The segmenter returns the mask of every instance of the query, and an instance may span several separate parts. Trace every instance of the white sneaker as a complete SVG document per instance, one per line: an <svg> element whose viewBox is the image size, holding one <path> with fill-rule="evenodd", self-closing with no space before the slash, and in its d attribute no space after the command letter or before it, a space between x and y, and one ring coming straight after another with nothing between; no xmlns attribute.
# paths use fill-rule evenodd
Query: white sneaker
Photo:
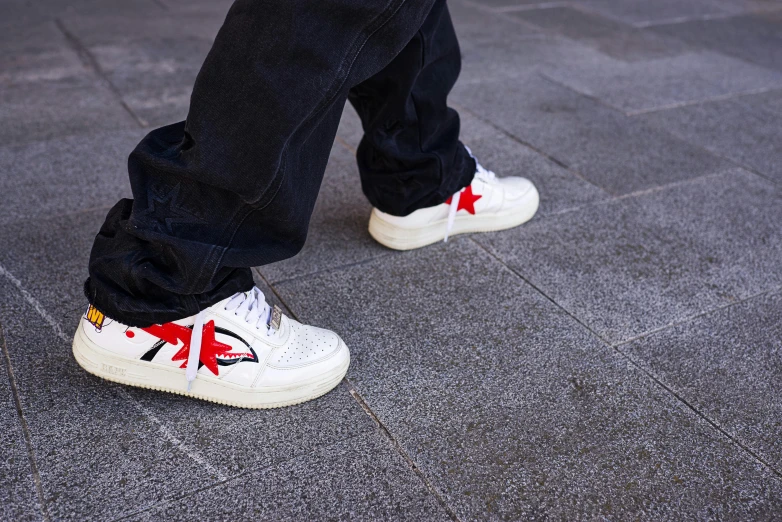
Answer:
<svg viewBox="0 0 782 522"><path fill-rule="evenodd" d="M88 372L108 380L130 385L181 394L218 403L247 408L272 408L296 404L319 397L337 386L346 374L350 360L349 350L339 336L330 331L302 324L283 315L278 307L270 308L259 289L255 288L249 292L239 293L212 306L192 317L146 328L129 327L107 318L91 305L81 321L73 341L73 352L78 363Z"/></svg>
<svg viewBox="0 0 782 522"><path fill-rule="evenodd" d="M480 165L476 160L476 174L471 184L455 194L444 203L436 206L420 209L404 217L395 216L373 209L369 221L369 234L384 246L398 250L414 249L440 241L457 234L503 230L523 224L533 217L539 207L539 194L532 182L525 178L517 177L500 178Z"/></svg>

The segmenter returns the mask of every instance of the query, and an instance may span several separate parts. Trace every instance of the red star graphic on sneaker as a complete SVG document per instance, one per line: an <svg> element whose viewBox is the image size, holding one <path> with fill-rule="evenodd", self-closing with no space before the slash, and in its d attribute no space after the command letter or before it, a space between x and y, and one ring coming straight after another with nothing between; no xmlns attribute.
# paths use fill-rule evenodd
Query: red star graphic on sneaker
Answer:
<svg viewBox="0 0 782 522"><path fill-rule="evenodd" d="M469 185L461 192L457 208L457 212L462 209L466 210L471 214L475 215L476 212L474 206L475 202L483 196L474 194L473 194L471 185ZM445 203L450 205L452 201L452 197L450 197Z"/></svg>
<svg viewBox="0 0 782 522"><path fill-rule="evenodd" d="M154 325L141 329L174 346L178 345L178 340L182 341L183 345L173 357L171 361L184 361L180 367L185 369L189 354L192 332L189 328L173 323L168 323L164 325ZM203 330L201 348L199 359L214 375L218 375L218 369L217 356L226 356L232 351L232 347L215 340L215 325L213 320L205 324Z"/></svg>
<svg viewBox="0 0 782 522"><path fill-rule="evenodd" d="M184 344L180 351L185 350L189 352L189 348L191 340L192 332L188 327L173 323L169 323L161 325L154 325L140 329L162 340L169 344L176 346L179 340Z"/></svg>
<svg viewBox="0 0 782 522"><path fill-rule="evenodd" d="M215 338L215 325L213 320L205 324L203 329L201 347L199 358L200 362L210 370L214 375L218 375L218 369L217 356L225 356L231 352L232 347L226 344L218 342ZM182 368L186 367L187 361L189 354L190 344L189 342L184 346L172 357L172 361L183 360Z"/></svg>

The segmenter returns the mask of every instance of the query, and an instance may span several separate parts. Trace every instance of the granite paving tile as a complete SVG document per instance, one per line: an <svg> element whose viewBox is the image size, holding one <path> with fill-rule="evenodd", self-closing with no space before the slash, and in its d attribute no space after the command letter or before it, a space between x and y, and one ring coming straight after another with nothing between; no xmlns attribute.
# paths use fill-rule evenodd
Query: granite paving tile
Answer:
<svg viewBox="0 0 782 522"><path fill-rule="evenodd" d="M87 265L93 241L102 224L109 209L102 208L42 219L9 223L0 227L0 264L57 319L64 322L63 331L73 332L86 304L82 285L88 274ZM67 355L65 351L57 355Z"/></svg>
<svg viewBox="0 0 782 522"><path fill-rule="evenodd" d="M288 461L230 480L216 488L200 491L182 499L130 517L129 520L168 520L172 521L200 519L217 520L257 519L268 520L451 520L447 513L407 464L379 435L357 437Z"/></svg>
<svg viewBox="0 0 782 522"><path fill-rule="evenodd" d="M462 126L460 139L472 150L483 166L497 173L500 177L509 176L523 176L534 182L540 194L540 206L536 217L541 218L548 215L605 200L610 197L608 193L558 165L537 152L511 138L506 134L483 122L464 110L461 114Z"/></svg>
<svg viewBox="0 0 782 522"><path fill-rule="evenodd" d="M341 144L335 142L311 221L307 240L301 252L292 258L261 267L258 270L273 284L279 281L308 274L342 265L364 261L376 256L393 255L392 251L376 243L368 234L368 222L372 207L362 192L359 175L353 154Z"/></svg>
<svg viewBox="0 0 782 522"><path fill-rule="evenodd" d="M597 59L589 61L567 61L544 69L545 75L577 91L597 98L628 113L644 112L672 106L766 89L782 87L782 73L753 65L743 61L719 54L705 51L683 53L678 56L631 63L626 63L610 59Z"/></svg>
<svg viewBox="0 0 782 522"><path fill-rule="evenodd" d="M14 27L35 25L46 19L26 0L4 0L0 5L0 27L5 31Z"/></svg>
<svg viewBox="0 0 782 522"><path fill-rule="evenodd" d="M374 432L374 425L343 385L320 399L296 407L267 411L234 409L152 391L124 388L91 376L78 367L70 353L70 343L55 335L40 314L24 303L7 277L0 277L2 295L11 296L0 308L0 314L17 375L35 447L48 464L41 474L53 518L109 517L159 501L185 489L192 490L247 470L269 465L360 434ZM66 340L75 328L85 303L81 292L91 240L103 218L104 210L9 225L0 231L0 243L11 247L0 253L0 264L39 302L50 319L56 321ZM104 498L94 488L93 480L117 491ZM192 452L211 465L206 469L185 455ZM163 425L170 436L162 436L157 424ZM165 457L165 465L157 464Z"/></svg>
<svg viewBox="0 0 782 522"><path fill-rule="evenodd" d="M497 42L482 42L466 49L462 45L462 70L455 89L468 85L480 85L491 81L523 79L542 70L558 66L563 63L576 62L593 59L588 48L555 35L538 34L533 36L521 38L515 43L509 43L507 39L499 37Z"/></svg>
<svg viewBox="0 0 782 522"><path fill-rule="evenodd" d="M598 102L539 76L533 75L528 77L486 83L456 85L452 98L455 104L464 107L569 167L591 182L613 194L619 195L696 177L726 169L731 164L714 156L701 148L689 144L663 131L628 117Z"/></svg>
<svg viewBox="0 0 782 522"><path fill-rule="evenodd" d="M32 447L37 463L48 513L52 520L109 519L122 513L128 506L141 507L153 504L179 491L196 489L200 485L219 481L219 475L192 460L180 446L161 434L156 423L118 392L118 388L84 372L70 355L70 342L58 336L33 308L27 304L5 278L0 278L0 292L7 297L0 306L0 315L24 413L30 430ZM53 309L50 313L58 318L61 310Z"/></svg>
<svg viewBox="0 0 782 522"><path fill-rule="evenodd" d="M460 48L464 52L477 47L489 47L500 46L504 48L512 47L524 39L530 37L534 37L540 33L539 29L529 24L519 23L519 21L498 13L493 13L481 7L474 2L467 2L460 0L454 0L448 3L448 8L459 39Z"/></svg>
<svg viewBox="0 0 782 522"><path fill-rule="evenodd" d="M724 100L713 101L641 115L643 121L711 151L778 181L782 181L782 129L779 124L782 113L782 90L756 95L750 95Z"/></svg>
<svg viewBox="0 0 782 522"><path fill-rule="evenodd" d="M782 310L782 189L777 147L782 101L780 47L782 15L778 0L564 0L448 0L463 52L463 72L451 98L462 116L462 139L498 175L528 175L542 191L542 210L532 222L511 231L458 237L411 253L393 253L372 242L366 230L369 213L352 153L361 137L360 122L350 107L343 114L306 246L298 257L253 271L269 302L289 306L301 320L337 330L352 349L350 380L316 401L281 410L251 412L108 383L86 374L72 359L69 338L85 306L81 288L92 240L111 204L128 193L124 161L147 128L184 119L193 81L231 0L131 0L121 4L99 0L5 0L0 7L0 280L0 321L30 433L49 519L368 519L448 520L448 513L421 481L421 472L460 519L776 520L782 511L779 393ZM0 520L43 519L3 355L0 359L0 443ZM411 466L351 395L353 385L417 468ZM652 374L725 432L726 436L648 376ZM119 97L74 49L83 45ZM21 297L19 284L40 304L37 310ZM143 130L120 101L145 123Z"/></svg>
<svg viewBox="0 0 782 522"><path fill-rule="evenodd" d="M677 0L656 0L652 2L645 0L577 0L578 4L590 10L626 23L640 26L673 21L679 21L683 19L719 16L736 12L736 8L727 3L716 2L712 0L689 0L685 2Z"/></svg>
<svg viewBox="0 0 782 522"><path fill-rule="evenodd" d="M115 15L122 14L131 16L137 13L141 13L150 18L164 12L162 5L155 0L124 0L120 2L107 2L103 0L36 0L33 4L42 15L52 18L62 17L84 13L92 15Z"/></svg>
<svg viewBox="0 0 782 522"><path fill-rule="evenodd" d="M125 110L112 94L89 75L81 77L62 78L53 80L10 85L0 91L0 141L4 144L21 143L51 139L73 134L102 132L107 133L120 129L129 129L138 128L136 121Z"/></svg>
<svg viewBox="0 0 782 522"><path fill-rule="evenodd" d="M2 452L0 459L0 520L39 520L43 518L26 445L10 382L4 350L0 355L0 445ZM5 345L1 322L0 324L0 351Z"/></svg>
<svg viewBox="0 0 782 522"><path fill-rule="evenodd" d="M45 140L83 132L105 132L116 129L137 127L135 120L126 112L116 98L80 60L77 55L68 45L63 35L52 22L30 26L11 27L2 38L3 48L8 50L0 59L0 82L4 86L0 93L0 143L6 144Z"/></svg>
<svg viewBox="0 0 782 522"><path fill-rule="evenodd" d="M175 13L192 12L211 13L215 16L219 16L222 22L229 9L235 0L160 0L160 4L164 5L167 9Z"/></svg>
<svg viewBox="0 0 782 522"><path fill-rule="evenodd" d="M782 116L782 89L780 89L756 94L737 99L736 101L750 102L750 104L756 107L760 107L767 111L773 112L781 116Z"/></svg>
<svg viewBox="0 0 782 522"><path fill-rule="evenodd" d="M113 206L121 198L131 196L127 172L127 157L146 131L139 129L104 133L82 134L56 139L0 147L0 224L82 211L98 207Z"/></svg>
<svg viewBox="0 0 782 522"><path fill-rule="evenodd" d="M97 14L81 13L68 16L62 18L62 24L88 48L100 45L139 41L161 41L166 38L165 42L173 42L174 40L197 39L213 40L225 17L218 16L214 13L197 11L171 12L160 11L151 16L150 12L138 12L132 13L101 13Z"/></svg>
<svg viewBox="0 0 782 522"><path fill-rule="evenodd" d="M487 11L478 7L460 2L450 2L449 8L459 41L462 58L462 66L458 84L473 83L480 83L500 78L513 78L530 74L545 64L555 64L567 59L577 60L582 53L582 45L551 34L546 34L538 28L519 19Z"/></svg>
<svg viewBox="0 0 782 522"><path fill-rule="evenodd" d="M163 422L187 447L192 448L227 476L259 469L309 452L316 448L363 434L378 436L374 424L350 394L347 385L343 383L323 397L296 406L267 410L255 410L236 408L190 399L185 397L140 389L128 388L129 395Z"/></svg>
<svg viewBox="0 0 782 522"><path fill-rule="evenodd" d="M62 34L53 22L45 19L36 18L27 22L23 21L5 26L0 33L0 44L4 51L0 56L0 78L4 85L16 82L78 74L83 70L81 63L67 46ZM32 73L32 78L26 77L24 73Z"/></svg>
<svg viewBox="0 0 782 522"><path fill-rule="evenodd" d="M354 152L358 147L363 136L363 130L360 118L350 103L346 103L340 121L337 133L337 139L343 139L346 146Z"/></svg>
<svg viewBox="0 0 782 522"><path fill-rule="evenodd" d="M544 29L594 47L602 53L620 60L633 61L675 56L687 49L681 41L641 30L592 12L588 12L570 7L552 7L549 8L509 12L508 15Z"/></svg>
<svg viewBox="0 0 782 522"><path fill-rule="evenodd" d="M619 342L704 312L782 285L782 230L778 225L782 217L782 191L772 183L745 171L738 169L641 195L630 200L624 199L541 220L507 233L475 236L476 240L487 247L543 292L611 342Z"/></svg>
<svg viewBox="0 0 782 522"><path fill-rule="evenodd" d="M770 11L710 20L698 20L667 25L656 26L650 29L658 34L675 37L685 42L739 58L743 60L782 72L782 11Z"/></svg>
<svg viewBox="0 0 782 522"><path fill-rule="evenodd" d="M697 408L716 421L724 429L742 441L778 470L782 469L782 351L782 294L761 296L672 327L621 347L622 351L629 354Z"/></svg>
<svg viewBox="0 0 782 522"><path fill-rule="evenodd" d="M216 14L188 13L178 15L165 14L152 20L139 16L118 19L111 16L76 16L65 19L65 24L84 44L108 79L134 113L141 118L146 126L155 127L186 119L193 84L222 20ZM115 30L110 33L105 33L107 27ZM94 24L101 24L99 29Z"/></svg>
<svg viewBox="0 0 782 522"><path fill-rule="evenodd" d="M521 9L531 9L547 7L551 7L552 4L563 4L567 3L567 0L552 0L548 1L544 0L473 0L472 4L478 4L503 12L508 10Z"/></svg>
<svg viewBox="0 0 782 522"><path fill-rule="evenodd" d="M460 519L633 519L768 518L781 509L782 481L589 333L564 312L509 271L467 237L446 244L279 284L278 289L302 318L339 331L355 354L349 377L369 405Z"/></svg>
<svg viewBox="0 0 782 522"><path fill-rule="evenodd" d="M186 119L193 85L203 62L212 44L211 40L198 37L173 38L163 35L156 39L97 44L89 48L111 83L115 86L133 112L141 117L148 126L156 127Z"/></svg>

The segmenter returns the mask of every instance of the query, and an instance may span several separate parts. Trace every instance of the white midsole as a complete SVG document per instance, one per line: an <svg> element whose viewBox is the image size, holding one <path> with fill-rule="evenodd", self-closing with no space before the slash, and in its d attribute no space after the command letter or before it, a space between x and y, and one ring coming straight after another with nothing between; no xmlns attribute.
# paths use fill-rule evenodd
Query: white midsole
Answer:
<svg viewBox="0 0 782 522"><path fill-rule="evenodd" d="M398 250L408 250L428 245L443 240L445 236L447 220L443 219L417 228L401 227L382 218L374 209L369 219L369 233L377 241L386 247ZM462 215L456 217L450 235L479 232L486 232L503 230L520 225L530 220L536 214L539 204L539 195L536 189L532 188L525 194L524 199L518 206L504 212L489 213L478 215Z"/></svg>
<svg viewBox="0 0 782 522"><path fill-rule="evenodd" d="M275 386L250 388L222 381L213 377L199 375L192 383L191 389L188 393L184 369L170 367L156 363L126 358L115 354L99 346L84 335L81 326L77 330L73 343L73 352L78 364L88 372L105 379L124 384L164 391L234 406L249 408L271 408L297 404L323 395L338 385L346 373L350 362L349 355L344 364L311 379L286 386ZM348 350L341 338L339 350Z"/></svg>

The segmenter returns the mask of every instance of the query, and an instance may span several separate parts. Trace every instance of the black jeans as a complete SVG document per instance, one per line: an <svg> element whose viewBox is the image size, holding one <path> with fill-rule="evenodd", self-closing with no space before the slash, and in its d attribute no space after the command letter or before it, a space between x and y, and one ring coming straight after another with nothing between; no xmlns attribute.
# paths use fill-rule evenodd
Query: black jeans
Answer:
<svg viewBox="0 0 782 522"><path fill-rule="evenodd" d="M359 113L365 132L357 156L363 190L373 206L394 215L406 215L422 207L437 205L471 182L476 165L459 141L459 117L445 102L460 70L459 47L444 0L238 0L233 4L195 83L187 120L151 131L130 155L128 165L134 199L123 199L111 209L92 247L85 293L90 302L108 316L132 326L146 326L187 317L235 293L253 287L250 268L294 256L304 244L311 215L345 101L349 99Z"/></svg>

